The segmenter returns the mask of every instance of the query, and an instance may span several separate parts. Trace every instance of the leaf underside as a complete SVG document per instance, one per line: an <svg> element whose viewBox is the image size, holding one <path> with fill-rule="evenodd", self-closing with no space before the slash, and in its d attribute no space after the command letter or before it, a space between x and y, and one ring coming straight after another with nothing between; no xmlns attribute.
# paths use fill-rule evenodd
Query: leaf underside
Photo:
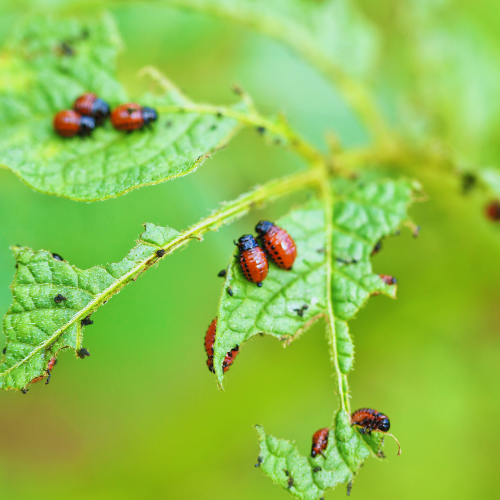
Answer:
<svg viewBox="0 0 500 500"><path fill-rule="evenodd" d="M228 141L238 126L235 120L220 116L195 113L159 113L159 120L149 129L126 134L114 130L109 122L95 131L91 138L61 138L53 130L52 121L56 111L70 109L76 97L86 92L95 92L112 106L132 101L116 78L116 57L121 44L114 22L109 16L104 15L91 20L30 18L19 26L0 58L0 163L9 168L27 184L36 190L77 200L92 201L118 196L138 187L160 183L192 172L211 154ZM171 105L186 106L194 104L171 84L161 95L147 94L136 100L143 105L158 108ZM240 110L247 109L242 102L234 106Z"/></svg>
<svg viewBox="0 0 500 500"><path fill-rule="evenodd" d="M291 271L280 270L271 260L268 276L260 288L246 280L236 259L237 251L231 256L219 305L216 338L214 346L214 365L218 382L222 387L223 375L222 366L226 353L258 334L272 335L288 344L320 317L327 316L327 269L325 251L325 213L320 200L313 199L305 205L295 209L275 223L294 237L297 247L297 258ZM376 244L383 238L395 234L401 223L408 220L407 210L419 188L416 183L404 180L353 181L342 179L334 182L333 253L331 291L334 313L337 360L345 392L348 392L347 375L352 368L354 359L354 346L349 332L348 323L372 295L382 294L395 298L396 285L387 285L372 269L370 257ZM265 435L262 429L258 429L261 439L262 471L275 482L286 488L296 497L302 499L320 498L326 488L332 488L338 483L351 481L364 459L371 454L377 454L383 437L378 433L366 437L350 426L349 415L341 409L336 417L325 459L321 457L314 459L301 456L292 443ZM320 472L313 472L314 466L323 468ZM233 296L226 292L230 286Z"/></svg>
<svg viewBox="0 0 500 500"><path fill-rule="evenodd" d="M81 321L89 316L111 296L137 277L161 258L154 253L179 235L174 229L147 223L138 243L122 261L81 271L65 261L56 260L51 253L43 250L37 252L25 247L13 247L17 268L12 287L13 302L4 319L3 326L7 341L7 347L0 366L0 389L24 389L34 378L45 375L48 363L61 349L72 348L78 353L82 346L83 332L85 328ZM64 300L54 300L59 294Z"/></svg>

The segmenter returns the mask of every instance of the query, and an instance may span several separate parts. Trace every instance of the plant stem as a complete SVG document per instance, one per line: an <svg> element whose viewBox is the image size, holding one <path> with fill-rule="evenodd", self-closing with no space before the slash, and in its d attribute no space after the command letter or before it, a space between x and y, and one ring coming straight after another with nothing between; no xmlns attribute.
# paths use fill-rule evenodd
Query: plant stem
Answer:
<svg viewBox="0 0 500 500"><path fill-rule="evenodd" d="M288 147L302 157L309 163L316 163L322 159L322 154L318 151L290 127L284 120L278 121L273 121L253 112L247 113L230 108L210 105L193 104L184 106L175 105L169 106L161 106L157 108L158 112L163 113L186 113L209 114L215 115L221 117L232 118L244 124L254 127L263 134L271 134L279 138L277 143Z"/></svg>
<svg viewBox="0 0 500 500"><path fill-rule="evenodd" d="M200 239L203 234L209 231L217 230L221 225L229 223L236 219L241 217L253 208L269 201L283 197L294 192L301 191L316 186L320 186L323 178L319 171L313 170L291 175L287 177L271 181L243 195L232 201L224 203L222 207L211 215L191 227L182 233L173 241L164 247L167 254L186 243L191 238L195 238Z"/></svg>

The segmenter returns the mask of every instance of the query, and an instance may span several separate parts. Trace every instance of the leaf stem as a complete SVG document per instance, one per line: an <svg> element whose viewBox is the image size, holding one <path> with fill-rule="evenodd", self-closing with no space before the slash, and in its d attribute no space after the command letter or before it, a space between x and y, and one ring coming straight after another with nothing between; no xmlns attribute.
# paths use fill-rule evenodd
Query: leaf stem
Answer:
<svg viewBox="0 0 500 500"><path fill-rule="evenodd" d="M345 412L349 413L349 407L347 377L341 372L338 357L337 342L334 309L333 311L332 290L333 260L335 257L333 254L333 225L334 207L332 191L328 182L321 184L321 190L325 209L326 225L326 246L325 250L326 258L326 270L327 316L327 331L331 360L336 372L337 380L337 389L341 407Z"/></svg>
<svg viewBox="0 0 500 500"><path fill-rule="evenodd" d="M174 105L157 107L158 113L186 113L211 114L220 117L232 118L244 124L254 127L263 134L270 133L281 139L284 143L278 140L278 144L286 145L309 163L316 163L322 159L323 155L297 133L290 126L284 119L274 121L253 112L247 113L230 108L210 105L193 104L184 106Z"/></svg>

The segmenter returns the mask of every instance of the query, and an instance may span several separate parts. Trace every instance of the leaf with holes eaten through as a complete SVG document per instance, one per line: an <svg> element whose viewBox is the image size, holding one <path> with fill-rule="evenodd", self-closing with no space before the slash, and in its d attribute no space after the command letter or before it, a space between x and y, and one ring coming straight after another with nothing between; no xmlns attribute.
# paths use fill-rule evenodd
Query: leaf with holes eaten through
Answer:
<svg viewBox="0 0 500 500"><path fill-rule="evenodd" d="M329 432L327 447L323 455L318 455L314 458L309 454L305 456L300 454L294 442L282 439L278 439L265 433L261 425L256 427L259 436L260 450L258 462L263 473L269 477L275 483L286 489L295 497L301 500L316 500L322 497L325 490L333 488L342 483L350 483L367 457L383 457L380 449L383 443L383 434L374 431L371 435L362 434L355 428L350 426L349 415L340 410L335 417L335 424Z"/></svg>
<svg viewBox="0 0 500 500"><path fill-rule="evenodd" d="M212 114L160 112L164 106L190 106L194 103L165 80L160 79L161 94L148 94L133 100L116 78L116 57L121 44L115 23L106 15L88 20L66 18L57 20L47 17L29 18L18 26L0 57L0 164L12 170L18 177L35 190L76 200L93 201L118 196L138 187L155 184L191 173L210 155L227 143L239 126L234 119ZM97 128L90 138L60 138L53 129L52 122L56 111L70 109L78 96L89 91L97 94L113 107L125 102L137 101L144 106L150 106L159 109L159 119L151 128L127 134L114 130L108 120L104 127ZM240 102L234 109L245 110L246 106Z"/></svg>
<svg viewBox="0 0 500 500"><path fill-rule="evenodd" d="M226 353L258 334L272 335L287 344L296 338L315 321L327 313L325 238L326 232L324 211L321 200L312 199L309 203L292 211L275 223L291 235L297 246L297 257L291 272L280 269L270 260L269 273L261 288L246 280L240 268L237 248L230 259L219 305L216 340L214 346L214 362L218 383L222 385L223 376L222 365ZM407 220L407 210L418 187L415 183L404 180L378 180L363 182L340 180L334 185L335 197L333 228L333 256L332 293L339 366L342 374L347 374L353 365L353 346L347 323L372 295L381 293L395 298L396 286L387 284L376 274L372 272L370 256L376 243L384 237L394 234L403 221Z"/></svg>
<svg viewBox="0 0 500 500"><path fill-rule="evenodd" d="M180 233L169 227L162 227L147 223L136 247L120 262L81 270L65 261L58 260L49 252L42 250L37 252L25 247L13 247L17 269L12 286L13 302L4 319L3 328L8 341L0 366L0 389L24 389L33 379L46 373L48 363L61 349L72 348L78 354L82 346L83 330L91 322L90 315L113 295L155 263L166 253L155 253L176 239Z"/></svg>

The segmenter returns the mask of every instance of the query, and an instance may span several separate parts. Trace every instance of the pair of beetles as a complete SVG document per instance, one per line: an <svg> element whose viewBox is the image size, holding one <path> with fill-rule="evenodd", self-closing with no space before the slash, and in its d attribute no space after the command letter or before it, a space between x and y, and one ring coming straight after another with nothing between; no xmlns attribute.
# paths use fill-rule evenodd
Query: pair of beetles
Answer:
<svg viewBox="0 0 500 500"><path fill-rule="evenodd" d="M82 137L90 136L97 126L102 126L109 116L113 126L116 130L129 132L142 129L157 121L158 115L155 109L148 107L143 107L136 103L121 104L111 111L109 105L102 99L93 93L85 93L76 99L71 110L67 110L59 111L54 118L53 125L56 132L63 137L72 137L77 135Z"/></svg>
<svg viewBox="0 0 500 500"><path fill-rule="evenodd" d="M241 268L246 279L261 287L265 278L267 277L269 265L268 264L267 255L282 269L289 271L292 267L297 255L296 244L289 234L283 229L268 221L261 221L254 227L263 244L265 251L259 246L255 238L251 235L245 235L239 238L236 244L240 251L239 260Z"/></svg>

